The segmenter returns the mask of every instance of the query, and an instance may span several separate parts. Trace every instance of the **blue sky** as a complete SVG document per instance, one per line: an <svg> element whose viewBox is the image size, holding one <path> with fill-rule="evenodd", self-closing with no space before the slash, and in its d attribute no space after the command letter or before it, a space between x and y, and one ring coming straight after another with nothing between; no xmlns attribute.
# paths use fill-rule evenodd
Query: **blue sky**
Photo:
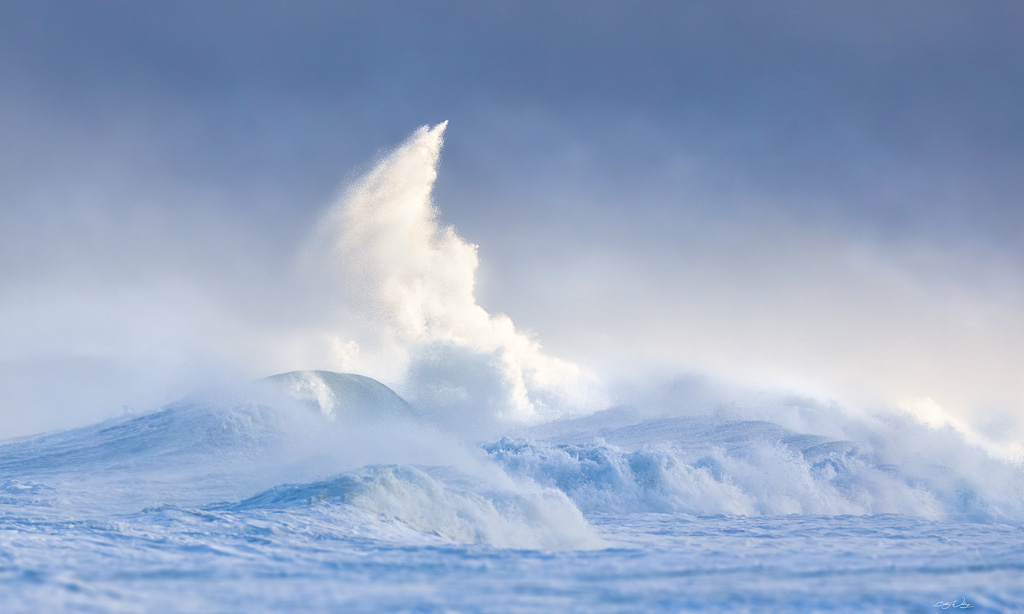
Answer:
<svg viewBox="0 0 1024 614"><path fill-rule="evenodd" d="M899 403L924 397L992 432L1002 431L1024 402L1018 374L1024 362L1024 48L1024 8L1013 2L929 2L470 3L198 2L9 2L0 7L0 299L4 304L0 387L18 408L37 405L25 364L151 355L156 370L188 360L203 347L201 304L213 303L252 321L274 320L265 280L280 275L338 188L421 125L450 120L435 197L443 219L480 248L479 300L537 335L553 354L586 363L605 374L698 371L743 382L803 388L860 403ZM53 423L23 417L11 433ZM109 296L127 296L126 314L109 307ZM170 337L190 340L170 354L160 345ZM221 348L208 359L232 362Z"/></svg>

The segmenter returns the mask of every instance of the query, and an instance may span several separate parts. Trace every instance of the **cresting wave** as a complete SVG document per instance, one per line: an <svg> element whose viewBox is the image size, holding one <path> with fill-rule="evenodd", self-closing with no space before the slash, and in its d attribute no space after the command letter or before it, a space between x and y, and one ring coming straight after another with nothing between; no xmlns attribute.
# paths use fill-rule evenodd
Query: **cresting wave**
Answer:
<svg viewBox="0 0 1024 614"><path fill-rule="evenodd" d="M319 358L329 367L371 374L383 380L400 382L398 391L421 410L445 421L484 426L495 422L529 423L589 412L608 404L607 394L600 382L581 367L545 354L537 340L517 330L508 316L488 313L476 300L477 247L461 238L451 226L442 225L431 197L447 122L417 130L406 142L383 158L369 173L354 182L325 214L303 255L302 267L324 328L315 343L330 349Z"/></svg>
<svg viewBox="0 0 1024 614"><path fill-rule="evenodd" d="M658 512L695 515L718 514L746 516L899 514L937 520L951 519L1018 524L1024 522L1024 472L947 438L924 442L923 449L942 443L945 456L922 457L912 445L904 450L877 431L863 431L859 442L794 431L769 422L718 416L681 416L629 419L630 412L612 410L589 417L541 425L495 441L467 444L444 437L387 387L361 376L304 371L278 376L244 389L203 394L151 414L125 418L81 429L0 445L0 512L38 518L105 519L116 513L134 523L177 523L201 516L224 529L270 522L356 539L401 543L461 543L503 548L554 550L599 548L611 545L587 519ZM929 437L929 430L906 423L894 429L897 436ZM306 392L319 392L315 403ZM321 410L328 401L333 413Z"/></svg>
<svg viewBox="0 0 1024 614"><path fill-rule="evenodd" d="M151 414L109 421L95 426L31 438L0 446L0 507L37 518L63 518L68 512L79 518L106 518L110 513L127 514L146 522L192 514L211 514L222 520L266 518L332 525L336 535L403 541L410 539L550 550L593 548L604 544L564 493L528 480L513 479L416 418L408 404L386 386L363 376L323 372L286 373L246 387L204 393Z"/></svg>
<svg viewBox="0 0 1024 614"><path fill-rule="evenodd" d="M240 502L209 508L240 513L299 510L343 518L347 524L359 518L364 538L370 526L376 537L398 530L406 540L411 534L458 543L489 545L502 548L558 550L601 547L605 545L565 495L554 489L520 483L510 488L479 480L451 470L410 466L379 466L370 466L323 481L296 485L281 485Z"/></svg>
<svg viewBox="0 0 1024 614"><path fill-rule="evenodd" d="M858 449L852 442L828 441L802 446L752 435L742 450L731 450L715 445L687 447L672 441L656 441L633 451L601 440L588 444L555 444L507 439L485 446L485 450L511 473L563 491L587 514L624 514L643 512L756 516L795 514L824 515L859 515L900 514L936 520L953 518L1016 523L1022 521L1021 476L995 462L996 475L979 476L961 473L948 466L930 465L927 471L879 463L877 458ZM749 427L774 431L776 424L725 424L714 427L723 431Z"/></svg>
<svg viewBox="0 0 1024 614"><path fill-rule="evenodd" d="M658 513L769 516L790 514L849 515L896 514L926 518L1024 524L1024 472L1019 464L991 457L952 428L930 428L904 416L854 418L811 403L800 410L818 417L804 428L782 423L770 410L701 413L686 406L654 413L650 407L609 408L609 391L584 369L545 354L537 341L516 330L509 318L484 311L474 297L477 249L439 221L431 199L445 124L422 128L348 189L324 217L302 260L308 289L323 310L315 321L323 366L364 372L397 382L398 393L370 377L326 371L292 371L259 382L201 393L155 412L0 445L0 512L23 522L114 522L155 526L204 520L248 535L272 526L300 532L399 542L477 544L501 548L572 550L609 545L590 522L598 516Z"/></svg>
<svg viewBox="0 0 1024 614"><path fill-rule="evenodd" d="M1024 464L996 456L966 440L955 428L936 429L899 413L854 414L807 399L761 397L755 407L721 407L711 412L676 407L656 412L648 408L624 407L597 412L591 416L554 422L530 429L524 438L504 438L483 448L512 475L526 477L566 492L586 514L652 512L757 516L792 514L835 515L897 514L936 520L956 520L1024 524ZM805 417L786 426L764 419L764 415L785 415L795 409Z"/></svg>

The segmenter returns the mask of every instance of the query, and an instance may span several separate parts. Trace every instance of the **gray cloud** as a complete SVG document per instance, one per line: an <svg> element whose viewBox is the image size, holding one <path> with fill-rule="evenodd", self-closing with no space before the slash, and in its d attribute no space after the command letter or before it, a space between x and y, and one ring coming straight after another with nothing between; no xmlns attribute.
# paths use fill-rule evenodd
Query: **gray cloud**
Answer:
<svg viewBox="0 0 1024 614"><path fill-rule="evenodd" d="M185 321L214 322L222 311L263 323L276 317L272 279L285 275L289 259L341 182L423 123L452 122L435 195L445 220L482 248L481 300L493 311L505 311L564 353L600 334L637 340L630 353L699 369L701 352L729 332L725 312L750 336L716 360L777 361L750 338L765 330L773 340L804 335L790 369L804 370L825 352L866 360L899 330L857 324L867 312L889 324L948 296L975 297L962 312L932 310L904 356L993 351L974 365L1012 361L1019 339L1021 293L1024 241L1021 166L1024 159L1023 11L1016 3L927 2L865 2L845 7L815 3L519 3L501 6L476 3L251 3L9 3L0 8L0 260L7 339L34 292L63 297L54 309L75 312L85 296L126 288L183 287L204 299L176 312ZM814 321L848 323L868 348L859 355L845 336L814 338L792 321L791 304L804 292ZM977 318L956 347L926 344L923 340ZM886 300L894 275L923 290ZM35 351L25 336L7 346L9 360ZM931 379L942 379L963 364L948 361ZM1017 389L1000 379L989 383L1014 398ZM680 314L715 325L672 324ZM59 335L53 334L46 351L60 354ZM801 263L831 264L833 276ZM135 322L138 331L165 315ZM851 255L872 253L867 266Z"/></svg>

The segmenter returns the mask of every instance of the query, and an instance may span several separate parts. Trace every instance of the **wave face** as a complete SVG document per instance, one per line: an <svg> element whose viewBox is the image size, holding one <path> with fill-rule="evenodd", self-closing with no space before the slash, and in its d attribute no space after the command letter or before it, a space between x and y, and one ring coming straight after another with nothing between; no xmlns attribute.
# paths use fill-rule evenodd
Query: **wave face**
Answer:
<svg viewBox="0 0 1024 614"><path fill-rule="evenodd" d="M180 402L154 413L0 445L0 471L9 481L8 495L31 494L38 505L48 493L62 492L86 509L129 510L139 506L182 505L242 510L286 497L380 510L388 509L383 492L421 503L423 510L452 503L455 517L472 517L483 527L491 511L506 510L503 522L512 522L525 509L512 494L558 506L563 517L598 514L669 513L762 516L793 514L842 515L900 514L929 519L967 518L973 521L1024 522L1024 476L1017 465L990 457L955 438L955 432L937 432L905 420L877 431L855 421L845 427L850 439L802 432L766 421L694 414L641 419L625 408L533 427L518 434L467 446L431 427L415 409L383 384L362 376L319 371L282 373L242 390L221 390ZM435 528L423 530L462 541L472 530ZM483 529L469 542L507 543ZM417 513L394 513L390 517L414 527ZM552 544L559 540L522 538L523 544ZM102 485L104 496L89 493ZM431 496L445 492L431 505Z"/></svg>
<svg viewBox="0 0 1024 614"><path fill-rule="evenodd" d="M270 510L306 511L315 508L318 513L329 515L340 512L339 527L351 528L354 516L364 523L357 534L364 537L369 530L378 539L390 532L399 534L404 541L437 538L447 542L488 545L501 548L555 550L592 548L604 545L570 501L556 490L539 488L504 488L447 471L405 466L371 466L327 480L297 485L278 486L239 502L210 508L245 514Z"/></svg>
<svg viewBox="0 0 1024 614"><path fill-rule="evenodd" d="M768 422L743 421L700 425L699 440L655 439L638 447L615 445L602 438L590 443L559 444L505 438L483 448L510 473L565 492L586 513L621 513L644 512L741 515L748 516L798 514L832 515L902 514L931 519L966 518L976 521L1021 521L1021 476L997 460L990 463L996 474L970 475L943 465L929 465L926 471L885 463L853 442L794 433ZM694 426L692 420L663 420L635 426L638 431L662 431Z"/></svg>
<svg viewBox="0 0 1024 614"><path fill-rule="evenodd" d="M408 403L388 387L371 378L354 374L344 374L325 371L295 371L269 377L266 381L282 386L292 397L306 402L326 417L334 420L340 415L344 421L365 423L390 419L410 419L414 412Z"/></svg>
<svg viewBox="0 0 1024 614"><path fill-rule="evenodd" d="M669 385L669 402L651 401L610 409L608 390L584 369L546 354L538 342L477 303L474 293L478 249L440 221L431 199L445 124L421 129L355 182L330 209L306 250L310 316L296 342L329 348L315 364L395 380L398 392L367 376L326 371L293 371L259 381L200 392L158 411L0 444L0 610L5 612L416 611L916 611L963 597L982 611L1009 611L1024 603L1024 471L1019 464L991 456L949 425L925 426L906 415L854 415L809 401L761 399L749 407L735 406L727 394L699 404ZM666 398L659 388L643 398Z"/></svg>
<svg viewBox="0 0 1024 614"><path fill-rule="evenodd" d="M610 611L748 610L751 600L774 611L912 609L959 597L945 593L955 584L978 609L1005 610L1024 592L1022 469L956 441L956 432L937 433L913 423L841 424L849 439L731 415L664 415L640 418L641 411L621 409L530 427L491 441L471 443L447 437L386 386L368 378L320 371L278 375L248 387L202 393L156 412L0 445L0 573L5 611L230 611L491 609L532 610L560 607ZM682 576L706 578L698 587L678 581ZM839 592L822 593L817 581L827 582Z"/></svg>
<svg viewBox="0 0 1024 614"><path fill-rule="evenodd" d="M116 420L91 427L33 438L0 446L0 469L6 477L1 504L51 517L70 510L87 517L143 509L184 509L252 514L272 510L323 514L326 508L342 510L340 515L375 523L374 536L386 534L385 526L399 527L403 537L413 533L454 542L541 549L587 548L602 543L570 500L561 491L511 479L467 454L453 462L451 452L433 452L430 448L452 444L417 420L411 406L383 384L363 376L325 372L295 372L274 376L243 391L221 391L179 403L152 414ZM439 468L399 465L362 464L366 461L409 456L419 458L443 457L458 465ZM355 470L337 472L354 464Z"/></svg>

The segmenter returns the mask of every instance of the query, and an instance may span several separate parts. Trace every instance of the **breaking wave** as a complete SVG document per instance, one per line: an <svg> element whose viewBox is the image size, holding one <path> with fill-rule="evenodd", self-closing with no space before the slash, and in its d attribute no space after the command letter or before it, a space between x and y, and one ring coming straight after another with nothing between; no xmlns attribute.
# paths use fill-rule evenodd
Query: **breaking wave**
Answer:
<svg viewBox="0 0 1024 614"><path fill-rule="evenodd" d="M613 428L559 426L559 431L572 433L572 437L533 439L504 438L483 447L509 474L564 491L586 514L649 512L743 515L747 516L797 514L830 515L899 514L931 519L959 519L1016 523L1024 522L1024 469L1018 464L994 457L958 438L956 432L937 432L905 420L891 420L882 431L870 429L865 423L854 421L847 427L858 440L835 438L794 431L768 421L689 416L647 420Z"/></svg>
<svg viewBox="0 0 1024 614"><path fill-rule="evenodd" d="M952 519L1017 524L1024 522L1024 473L1018 465L989 457L954 436L908 422L873 430L861 421L844 426L853 436L847 440L792 429L767 421L721 416L678 416L638 419L627 409L540 425L491 442L474 444L452 439L425 422L415 408L379 382L360 376L321 372L300 372L278 376L239 390L207 392L148 415L131 416L90 427L11 442L0 446L0 510L36 518L104 518L115 512L146 522L190 522L198 513L230 527L270 521L312 527L349 539L374 539L395 542L476 544L500 548L554 550L598 548L609 545L590 522L599 517L652 513L749 516L898 514L936 520Z"/></svg>
<svg viewBox="0 0 1024 614"><path fill-rule="evenodd" d="M853 418L812 403L799 411L817 418L795 427L769 406L750 412L689 413L685 407L653 415L649 406L606 410L610 397L604 386L584 369L546 354L537 340L516 329L509 317L485 311L474 295L478 249L441 222L431 199L445 124L422 128L348 188L326 214L306 250L303 266L316 313L309 324L320 347L328 347L317 366L359 371L397 382L397 392L367 376L327 371L291 371L259 382L203 392L149 414L126 416L88 427L0 444L0 514L16 523L117 518L145 525L210 521L246 535L258 533L266 520L279 529L300 526L315 539L322 535L416 543L474 544L500 548L555 550L598 548L608 545L591 522L599 516L662 513L736 516L897 514L925 518L1024 523L1024 474L1019 463L993 457L942 420L929 426L898 415Z"/></svg>
<svg viewBox="0 0 1024 614"><path fill-rule="evenodd" d="M379 526L396 524L412 533L434 536L456 543L482 544L503 548L557 550L600 547L603 542L568 498L558 490L522 484L499 486L470 478L454 471L405 466L370 466L327 480L297 485L281 485L236 503L217 506L212 508L244 513L272 510L304 510L315 508L322 514L356 515L365 523L379 525L374 533L381 534Z"/></svg>
<svg viewBox="0 0 1024 614"><path fill-rule="evenodd" d="M418 129L405 143L381 159L371 171L352 183L325 214L304 253L303 269L316 300L323 330L318 344L329 349L319 358L324 365L371 374L389 381L402 382L399 389L409 401L441 422L486 425L492 421L535 422L592 411L607 404L606 392L595 377L578 366L546 354L537 340L516 329L509 316L488 313L475 298L478 247L459 236L454 228L441 223L432 196L446 123Z"/></svg>
<svg viewBox="0 0 1024 614"><path fill-rule="evenodd" d="M59 517L69 512L80 517L101 518L111 513L130 514L143 510L178 517L178 513L219 514L221 519L286 513L293 518L311 514L321 523L334 521L338 534L376 538L417 535L425 539L508 548L556 550L599 547L603 543L575 505L561 491L511 478L470 450L465 450L414 417L412 408L383 384L362 376L322 372L282 374L240 390L220 390L183 401L151 414L122 418L90 427L25 439L0 446L0 506L39 518ZM377 464L382 460L397 460L401 463Z"/></svg>

